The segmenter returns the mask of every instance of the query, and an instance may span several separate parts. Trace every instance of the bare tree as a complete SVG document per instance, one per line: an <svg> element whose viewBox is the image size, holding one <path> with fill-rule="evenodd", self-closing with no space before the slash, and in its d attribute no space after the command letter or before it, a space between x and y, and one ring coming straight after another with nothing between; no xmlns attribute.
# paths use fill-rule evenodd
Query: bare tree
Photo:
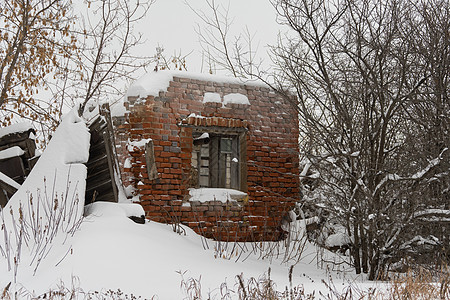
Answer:
<svg viewBox="0 0 450 300"><path fill-rule="evenodd" d="M64 106L71 106L81 102L79 113L82 114L88 102L102 98L112 98L119 99L123 94L123 88L127 80L134 79L132 74L140 68L144 68L151 62L151 58L134 56L133 49L142 43L141 35L134 32L134 25L144 17L154 0L136 1L91 0L78 3L72 8L72 1L13 0L0 3L0 22L2 26L0 37L0 56L2 60L0 67L1 93L0 101L3 126L9 124L14 115L33 120L41 120L42 130L50 134L58 123Z"/></svg>
<svg viewBox="0 0 450 300"><path fill-rule="evenodd" d="M414 1L405 21L404 37L417 57L414 67L429 76L427 83L420 88L407 113L409 127L407 131L409 160L418 165L425 166L442 152L450 147L449 133L450 127L450 103L448 94L450 77L450 7L447 1L434 0L430 1ZM402 250L421 260L414 252L416 248L422 248L428 246L425 239L417 240L417 236L429 237L431 245L436 237L444 246L450 243L449 225L445 218L450 208L450 178L448 174L450 169L450 162L447 154L445 159L436 167L422 183L413 186L414 196L419 203L416 215L418 219L414 227L410 227L409 233L412 239L403 245ZM450 249L446 247L437 252L436 258L445 261L445 257L449 257Z"/></svg>
<svg viewBox="0 0 450 300"><path fill-rule="evenodd" d="M181 51L177 52L174 52L174 55L168 56L164 53L165 49L161 46L157 46L155 54L151 58L151 63L154 63L155 67L154 68L155 71L162 70L170 70L172 69L182 71L187 71L187 58L192 52L183 55Z"/></svg>
<svg viewBox="0 0 450 300"><path fill-rule="evenodd" d="M92 99L122 93L116 86L117 81L130 79L133 72L148 65L149 61L144 57L139 57L132 54L132 49L141 43L141 36L133 32L134 25L143 18L154 0L145 1L103 0L89 1L89 11L94 11L83 20L81 36L84 38L80 47L80 59L77 63L79 70L79 82L83 86L82 93L82 101L79 111L81 116L88 102Z"/></svg>
<svg viewBox="0 0 450 300"><path fill-rule="evenodd" d="M225 71L236 77L248 79L260 68L263 60L257 60L258 44L256 46L254 42L255 33L251 33L247 26L239 35L232 35L233 19L229 16L230 7L230 3L226 6L216 2L215 0L205 0L205 4L206 10L199 10L195 8L186 0L185 3L197 16L202 24L197 25L196 30L203 53L206 57L209 73L213 73L217 71Z"/></svg>
<svg viewBox="0 0 450 300"><path fill-rule="evenodd" d="M222 50L217 58L238 76L259 78L288 99L295 93L299 102L301 152L318 181L316 189L305 192L305 201L309 199L327 210L332 221L345 229L354 267L357 273L368 273L370 279L377 279L384 275L390 264L397 262L406 255L416 240L438 249L448 241L448 233L441 233L437 239L434 232L420 232L417 227L432 220L448 220L449 174L448 96L449 56L449 4L445 1L385 0L272 0L272 4L278 13L278 21L290 29L285 36L280 36L278 45L272 46L273 69L271 74L246 66L238 53ZM199 15L211 34L203 35L206 44L230 46L225 35L216 34L212 38L213 31L229 23ZM437 186L432 198L430 192L431 186ZM211 9L218 11L218 7L211 5Z"/></svg>
<svg viewBox="0 0 450 300"><path fill-rule="evenodd" d="M427 184L444 161L448 160L447 147L440 147L433 154L413 151L416 155L411 157L411 138L422 137L424 133L417 127L412 131L411 112L429 102L422 97L424 90L434 89L430 79L435 75L430 72L424 57L427 53L426 49L419 51L412 46L424 37L405 21L412 13L416 21L424 12L432 13L433 6L423 6L418 12L415 1L295 1L281 0L273 3L284 23L294 30L295 35L280 41L279 45L273 48L275 59L280 71L277 75L279 89L283 86L293 86L300 101L299 111L301 118L300 127L304 140L302 151L320 175L322 198L338 223L345 227L350 240L353 260L356 272L368 272L370 279L380 278L389 264L398 260L409 238L418 237L413 233L405 234L417 222L418 212L424 208L417 195L418 190ZM448 42L439 45L437 51L448 51ZM428 38L439 33L430 28L426 33ZM447 133L440 137L449 140Z"/></svg>
<svg viewBox="0 0 450 300"><path fill-rule="evenodd" d="M48 88L49 75L62 66L60 61L70 56L76 49L76 38L70 33L74 18L71 13L71 1L17 0L1 1L0 8L0 96L1 118L0 123L8 126L15 114L33 120L39 120L43 123L55 123L58 118L59 102L51 99L39 99L36 95L38 89Z"/></svg>

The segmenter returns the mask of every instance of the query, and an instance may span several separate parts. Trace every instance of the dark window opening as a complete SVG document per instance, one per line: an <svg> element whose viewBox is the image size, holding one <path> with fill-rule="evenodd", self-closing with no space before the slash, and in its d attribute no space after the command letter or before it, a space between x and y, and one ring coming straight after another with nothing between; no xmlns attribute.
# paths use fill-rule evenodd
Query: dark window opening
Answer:
<svg viewBox="0 0 450 300"><path fill-rule="evenodd" d="M192 174L193 178L192 182L194 187L200 187L241 189L240 184L240 140L238 134L218 134L198 132L194 134L194 141L191 164L193 169Z"/></svg>

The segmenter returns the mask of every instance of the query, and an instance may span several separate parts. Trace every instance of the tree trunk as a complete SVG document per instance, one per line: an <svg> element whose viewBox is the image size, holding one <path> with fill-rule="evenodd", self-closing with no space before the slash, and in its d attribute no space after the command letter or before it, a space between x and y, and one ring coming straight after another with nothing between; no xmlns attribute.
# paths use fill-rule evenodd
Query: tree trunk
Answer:
<svg viewBox="0 0 450 300"><path fill-rule="evenodd" d="M360 274L361 272L360 250L360 241L358 231L358 221L355 221L353 225L353 229L354 239L352 250L353 254L352 255L354 259L354 265L356 273L356 274Z"/></svg>
<svg viewBox="0 0 450 300"><path fill-rule="evenodd" d="M378 279L379 275L379 269L378 271L379 265L379 253L377 250L376 254L371 258L370 265L370 267L368 279L370 280L374 280Z"/></svg>
<svg viewBox="0 0 450 300"><path fill-rule="evenodd" d="M362 270L364 273L368 273L368 243L363 224L360 224L360 238L361 242L362 258Z"/></svg>

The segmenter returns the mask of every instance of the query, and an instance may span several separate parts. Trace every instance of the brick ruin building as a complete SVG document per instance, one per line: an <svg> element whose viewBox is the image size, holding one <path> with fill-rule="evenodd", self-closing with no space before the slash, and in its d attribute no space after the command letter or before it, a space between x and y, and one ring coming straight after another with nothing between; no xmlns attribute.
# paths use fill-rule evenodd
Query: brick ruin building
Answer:
<svg viewBox="0 0 450 300"><path fill-rule="evenodd" d="M143 206L147 219L159 222L185 224L198 233L217 240L238 241L280 240L285 234L281 228L281 222L299 199L299 178L298 119L293 99L287 100L271 91L261 84L244 84L234 79L177 72L160 71L148 74L133 84L128 93L124 113L114 118L117 151L123 184L134 188L135 200Z"/></svg>

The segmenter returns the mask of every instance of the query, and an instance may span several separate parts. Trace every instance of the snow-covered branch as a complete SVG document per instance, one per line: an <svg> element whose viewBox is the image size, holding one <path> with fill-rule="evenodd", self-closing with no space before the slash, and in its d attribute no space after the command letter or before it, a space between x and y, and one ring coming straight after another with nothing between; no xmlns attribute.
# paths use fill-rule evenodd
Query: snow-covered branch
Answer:
<svg viewBox="0 0 450 300"><path fill-rule="evenodd" d="M397 174L389 174L385 175L385 176L376 187L373 192L372 194L375 195L389 182L396 181L407 181L411 180L418 181L424 178L426 174L428 174L431 170L439 165L443 158L444 153L448 150L448 148L444 148L441 152L438 157L432 159L426 167L420 170L414 174L413 175L404 177Z"/></svg>

